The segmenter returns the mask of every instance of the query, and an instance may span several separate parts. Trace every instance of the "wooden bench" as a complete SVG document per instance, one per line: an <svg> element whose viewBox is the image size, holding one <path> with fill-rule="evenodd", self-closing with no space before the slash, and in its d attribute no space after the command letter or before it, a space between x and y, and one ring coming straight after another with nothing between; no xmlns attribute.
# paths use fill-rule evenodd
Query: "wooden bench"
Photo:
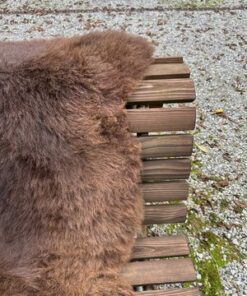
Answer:
<svg viewBox="0 0 247 296"><path fill-rule="evenodd" d="M181 57L157 58L154 64L150 66L141 84L129 99L126 107L131 131L137 135L142 147L143 168L142 175L142 189L145 202L145 216L144 225L171 223L185 223L187 210L185 205L179 201L187 200L188 192L188 185L186 180L189 176L191 166L189 158L192 152L193 144L193 136L186 132L195 128L196 110L194 106L186 106L184 104L195 101L195 91L193 82L190 78L189 68L183 62ZM177 283L192 282L196 280L196 273L192 261L189 257L189 249L186 236L149 237L137 238L131 261L122 273L134 287L139 286L149 287L155 284ZM200 295L198 288L175 288L177 289L153 290L136 292L136 296L196 296ZM176 103L175 106L171 105L163 106L168 103ZM164 131L163 135L157 134Z"/></svg>

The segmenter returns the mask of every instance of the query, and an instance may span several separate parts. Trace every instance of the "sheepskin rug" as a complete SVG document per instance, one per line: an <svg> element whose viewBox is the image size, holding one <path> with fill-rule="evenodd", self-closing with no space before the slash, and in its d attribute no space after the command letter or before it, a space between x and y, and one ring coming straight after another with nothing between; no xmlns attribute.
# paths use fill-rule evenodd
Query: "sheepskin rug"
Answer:
<svg viewBox="0 0 247 296"><path fill-rule="evenodd" d="M152 62L153 47L142 38L119 32L105 31L72 38L59 38L55 39L0 43L0 296L129 296L134 295L131 287L121 278L121 270L129 259L135 235L140 228L143 216L143 203L139 188L141 163L139 146L129 130L126 113L124 109L126 97L133 91L146 69Z"/></svg>

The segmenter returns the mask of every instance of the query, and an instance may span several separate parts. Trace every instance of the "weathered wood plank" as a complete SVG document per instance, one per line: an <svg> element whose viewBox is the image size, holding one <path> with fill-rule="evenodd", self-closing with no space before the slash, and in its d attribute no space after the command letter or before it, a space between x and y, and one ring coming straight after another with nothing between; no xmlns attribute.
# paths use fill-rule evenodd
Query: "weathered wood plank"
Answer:
<svg viewBox="0 0 247 296"><path fill-rule="evenodd" d="M150 132L172 131L176 131L193 130L195 126L196 112L195 107L180 107L176 108L162 108L140 109L127 109L127 116L129 121L130 131L135 133Z"/></svg>
<svg viewBox="0 0 247 296"><path fill-rule="evenodd" d="M195 92L193 82L189 79L183 79L189 77L189 70L180 57L157 58L146 72L145 79L128 100L128 104L148 104L152 107L167 102L192 102L195 98ZM127 280L133 285L143 285L191 281L196 280L196 274L191 259L170 259L168 260L133 262L128 264L124 271ZM194 128L195 120L195 110L191 110L186 116L176 108L166 109L150 109L128 110L131 131L139 133L187 130ZM133 250L132 260L146 259L173 256L184 256L189 254L188 244L185 237L181 236L142 238L137 240ZM189 135L180 135L184 137L177 136L162 136L140 137L142 148L142 158L157 157L167 157L190 156L192 152L193 138ZM158 160L144 161L142 176L143 182L189 177L190 163L188 159L171 159L169 160ZM187 199L188 191L188 185L184 180L161 183L142 183L143 196L146 202ZM184 222L186 218L186 208L184 204L178 205L158 205L145 207L145 219L144 224L169 223ZM136 296L200 296L198 288L189 289L173 289L154 291L136 292ZM158 79L170 78L164 81ZM182 112L187 112L187 106Z"/></svg>
<svg viewBox="0 0 247 296"><path fill-rule="evenodd" d="M176 289L158 290L146 291L140 292L136 292L135 295L138 296L200 296L200 292L198 288L185 288L183 289Z"/></svg>
<svg viewBox="0 0 247 296"><path fill-rule="evenodd" d="M163 160L152 160L144 161L143 164L143 168L141 173L142 181L158 181L172 179L187 179L189 176L191 167L191 163L189 159L167 159Z"/></svg>
<svg viewBox="0 0 247 296"><path fill-rule="evenodd" d="M125 277L131 285L145 285L152 284L171 283L192 281L196 280L196 274L191 259L187 258L183 258L179 259L155 260L150 261L136 262L128 263L123 271L124 278Z"/></svg>
<svg viewBox="0 0 247 296"><path fill-rule="evenodd" d="M145 206L145 213L144 220L143 224L146 225L156 224L175 223L184 223L186 219L187 209L185 205L184 204L181 204L177 205L161 205Z"/></svg>
<svg viewBox="0 0 247 296"><path fill-rule="evenodd" d="M144 79L164 79L183 78L189 78L190 74L190 70L186 64L174 63L170 63L172 64L153 64L149 66L144 75Z"/></svg>
<svg viewBox="0 0 247 296"><path fill-rule="evenodd" d="M127 103L147 103L160 102L158 101L165 102L192 102L196 98L195 94L195 90L193 82L191 79L161 79L159 80L143 80L131 96L127 98Z"/></svg>
<svg viewBox="0 0 247 296"><path fill-rule="evenodd" d="M163 64L178 63L183 63L183 57L177 56L172 56L170 57L156 57L154 63L157 64Z"/></svg>
<svg viewBox="0 0 247 296"><path fill-rule="evenodd" d="M180 180L176 181L173 181L161 183L143 183L141 186L142 191L145 202L156 202L171 201L182 200L186 200L188 196L188 191L189 187L187 182L184 180Z"/></svg>
<svg viewBox="0 0 247 296"><path fill-rule="evenodd" d="M161 257L176 256L184 256L189 254L188 242L185 236L172 236L156 237L140 238L136 240L133 250L131 258L132 260L137 259L157 258Z"/></svg>
<svg viewBox="0 0 247 296"><path fill-rule="evenodd" d="M141 153L142 158L155 157L168 157L189 156L192 154L193 146L193 137L190 135L168 135L164 136L152 136L138 137L139 142L140 141L142 149L142 155Z"/></svg>

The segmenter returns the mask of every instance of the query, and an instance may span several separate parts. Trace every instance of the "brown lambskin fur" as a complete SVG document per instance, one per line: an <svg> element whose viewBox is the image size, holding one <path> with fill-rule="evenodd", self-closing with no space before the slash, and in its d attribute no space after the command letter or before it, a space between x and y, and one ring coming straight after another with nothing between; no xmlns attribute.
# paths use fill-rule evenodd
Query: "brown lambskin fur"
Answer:
<svg viewBox="0 0 247 296"><path fill-rule="evenodd" d="M118 32L107 31L93 33L80 37L55 39L51 41L12 42L0 43L0 236L0 296L133 296L132 288L121 278L121 269L129 259L135 236L140 227L143 216L143 204L139 188L140 156L139 146L129 132L127 118L124 108L125 101L142 77L145 70L152 61L152 46L142 38Z"/></svg>

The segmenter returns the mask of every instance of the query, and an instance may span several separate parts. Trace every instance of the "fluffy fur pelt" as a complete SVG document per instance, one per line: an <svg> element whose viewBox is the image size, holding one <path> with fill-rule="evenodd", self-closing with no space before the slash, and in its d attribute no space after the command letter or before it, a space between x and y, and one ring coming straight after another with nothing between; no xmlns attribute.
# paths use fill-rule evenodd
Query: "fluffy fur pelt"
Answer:
<svg viewBox="0 0 247 296"><path fill-rule="evenodd" d="M0 296L133 296L132 288L121 277L121 269L129 259L135 235L140 227L143 215L143 204L138 184L140 168L139 147L129 131L126 113L124 107L125 100L142 77L145 69L152 61L152 46L143 39L124 33L107 31L93 33L80 37L55 39L50 41L4 42L0 43L0 236Z"/></svg>

